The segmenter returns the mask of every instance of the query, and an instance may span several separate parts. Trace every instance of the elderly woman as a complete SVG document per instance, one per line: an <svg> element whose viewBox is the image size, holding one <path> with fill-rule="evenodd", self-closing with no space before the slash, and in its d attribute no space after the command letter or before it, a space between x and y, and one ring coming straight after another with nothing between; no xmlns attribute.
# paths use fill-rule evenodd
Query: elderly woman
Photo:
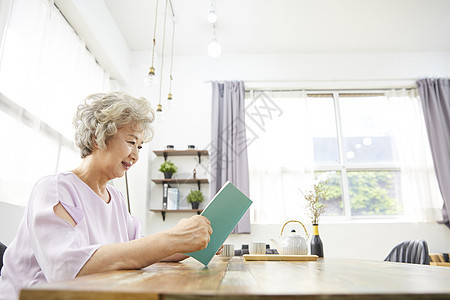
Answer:
<svg viewBox="0 0 450 300"><path fill-rule="evenodd" d="M122 176L139 160L139 152L144 142L148 142L152 137L151 123L155 117L148 101L142 98L135 98L121 92L107 94L97 94L89 96L79 107L74 119L74 124L76 131L76 144L81 151L82 160L79 166L72 171L46 176L37 182L32 192L16 237L5 253L4 264L0 278L0 298L9 299L16 298L21 288L44 282L72 279L77 276L113 270L130 269L139 269L161 260L180 260L187 257L181 254L206 248L212 231L209 220L201 215L181 220L174 228L145 237L140 234L140 222L128 213L122 194L107 182Z"/></svg>

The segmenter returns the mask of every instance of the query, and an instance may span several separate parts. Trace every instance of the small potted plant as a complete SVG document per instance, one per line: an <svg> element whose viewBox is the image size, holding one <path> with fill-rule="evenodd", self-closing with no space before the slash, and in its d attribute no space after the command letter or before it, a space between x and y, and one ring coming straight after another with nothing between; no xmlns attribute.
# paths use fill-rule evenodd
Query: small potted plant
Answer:
<svg viewBox="0 0 450 300"><path fill-rule="evenodd" d="M310 217L313 224L318 224L321 214L325 212L326 205L322 203L326 200L328 190L327 186L328 180L320 180L313 184L312 188L304 193L304 197L307 202L307 212Z"/></svg>
<svg viewBox="0 0 450 300"><path fill-rule="evenodd" d="M173 162L169 160L165 160L161 165L159 169L160 172L164 173L164 175L165 179L169 179L172 177L173 173L175 173L177 172L177 168Z"/></svg>
<svg viewBox="0 0 450 300"><path fill-rule="evenodd" d="M318 226L320 216L326 211L326 205L322 203L328 198L328 176L331 174L325 173L319 179L315 181L311 188L304 193L304 197L307 202L307 206L306 207L307 213L311 219L313 227L313 235L311 239L311 254L316 255L320 257L324 257L323 250L323 244L321 239L319 235Z"/></svg>
<svg viewBox="0 0 450 300"><path fill-rule="evenodd" d="M198 209L199 205L200 202L204 201L204 197L201 191L199 190L191 190L187 197L187 202L190 203L191 203L192 209Z"/></svg>

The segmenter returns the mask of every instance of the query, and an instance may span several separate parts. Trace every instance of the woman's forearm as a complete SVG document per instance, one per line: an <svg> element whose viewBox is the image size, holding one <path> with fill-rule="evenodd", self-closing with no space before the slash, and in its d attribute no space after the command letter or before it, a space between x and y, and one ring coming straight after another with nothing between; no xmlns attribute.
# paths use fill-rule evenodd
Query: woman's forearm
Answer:
<svg viewBox="0 0 450 300"><path fill-rule="evenodd" d="M169 258L178 261L187 257L179 253L188 253L204 249L208 244L212 231L209 220L202 216L194 216L188 219L183 219L174 227L165 231L127 242L103 245L97 250L85 264L77 275L78 276L114 270L133 269L138 269L146 267L156 262Z"/></svg>
<svg viewBox="0 0 450 300"><path fill-rule="evenodd" d="M167 243L167 237L164 231L132 241L120 243L103 245L98 249L85 264L77 275L79 276L115 270L132 269L139 269L150 265L166 257L171 256L177 252Z"/></svg>
<svg viewBox="0 0 450 300"><path fill-rule="evenodd" d="M179 253L177 253L162 259L161 262L178 262L183 260L189 257L189 256Z"/></svg>

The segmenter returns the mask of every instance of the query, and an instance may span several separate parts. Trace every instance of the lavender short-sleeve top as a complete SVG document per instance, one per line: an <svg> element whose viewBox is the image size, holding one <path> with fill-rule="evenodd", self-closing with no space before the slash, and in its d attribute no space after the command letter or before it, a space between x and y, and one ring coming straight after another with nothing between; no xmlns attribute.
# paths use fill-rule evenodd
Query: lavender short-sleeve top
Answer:
<svg viewBox="0 0 450 300"><path fill-rule="evenodd" d="M15 239L7 249L4 256L4 265L1 270L0 283L0 299L16 299L21 288L44 282L65 280L74 278L86 262L101 245L128 241L141 237L139 221L128 213L122 194L112 186L108 185L107 189L110 195L110 202L106 203L87 185L72 172L68 172L44 177L36 183L31 195ZM60 202L77 224L75 227L54 214L53 207Z"/></svg>

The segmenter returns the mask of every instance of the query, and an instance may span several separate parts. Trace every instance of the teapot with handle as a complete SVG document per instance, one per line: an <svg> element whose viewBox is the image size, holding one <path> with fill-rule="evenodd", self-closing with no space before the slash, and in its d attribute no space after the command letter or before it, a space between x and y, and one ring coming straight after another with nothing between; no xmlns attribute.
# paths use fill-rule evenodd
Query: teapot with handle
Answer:
<svg viewBox="0 0 450 300"><path fill-rule="evenodd" d="M275 246L279 252L283 255L306 255L308 251L308 248L306 240L309 237L309 235L304 225L299 221L294 220L290 220L283 225L279 238L275 239L269 239ZM301 224L306 234L306 239L302 235L298 234L294 230L285 237L283 239L283 232L286 225L292 222L296 222Z"/></svg>

